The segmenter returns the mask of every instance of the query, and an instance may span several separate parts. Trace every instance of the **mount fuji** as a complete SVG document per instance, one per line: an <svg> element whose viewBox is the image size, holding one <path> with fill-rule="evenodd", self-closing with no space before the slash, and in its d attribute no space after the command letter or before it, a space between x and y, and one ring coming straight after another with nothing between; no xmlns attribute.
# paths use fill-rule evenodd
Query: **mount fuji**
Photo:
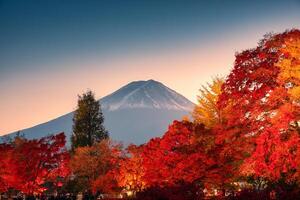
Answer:
<svg viewBox="0 0 300 200"><path fill-rule="evenodd" d="M157 81L153 80L149 80L147 81L136 81L132 82L109 95L99 100L105 118L104 123L105 128L109 131L110 137L114 140L121 141L125 144L133 143L137 144L141 144L146 142L153 137L161 136L167 129L169 124L176 119L181 119L184 115L189 115L195 105L185 97ZM70 137L72 133L72 120L74 112L69 113L45 123L26 129L20 131L27 139L39 138L47 135L62 132L66 133L68 144L70 144ZM15 132L7 135L12 137L17 133Z"/></svg>

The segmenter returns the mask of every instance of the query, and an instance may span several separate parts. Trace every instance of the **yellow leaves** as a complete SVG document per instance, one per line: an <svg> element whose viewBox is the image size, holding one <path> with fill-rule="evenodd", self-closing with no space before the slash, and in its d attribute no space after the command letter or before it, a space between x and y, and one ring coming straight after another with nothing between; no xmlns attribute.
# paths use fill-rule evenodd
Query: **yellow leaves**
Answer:
<svg viewBox="0 0 300 200"><path fill-rule="evenodd" d="M280 61L274 65L280 68L279 80L279 83L285 84L290 83L293 85L300 85L300 38L290 38L285 40L285 42L284 47L279 51L282 53L283 57Z"/></svg>
<svg viewBox="0 0 300 200"><path fill-rule="evenodd" d="M278 78L278 82L286 88L288 89L288 94L290 98L293 102L295 102L299 103L300 99L300 38L298 37L290 37L286 39L285 39L284 43L283 48L280 49L281 54L282 52L283 57L277 64L276 62L276 66L280 68L280 73Z"/></svg>
<svg viewBox="0 0 300 200"><path fill-rule="evenodd" d="M218 97L221 92L221 88L224 81L222 78L214 78L212 84L207 84L207 86L202 86L202 88L198 91L200 91L200 95L198 97L198 105L195 106L193 113L193 117L196 123L203 123L206 127L210 128L214 126L220 119L220 111L217 106Z"/></svg>
<svg viewBox="0 0 300 200"><path fill-rule="evenodd" d="M300 100L300 86L296 86L296 87L291 88L288 93L290 94L292 100L299 102Z"/></svg>
<svg viewBox="0 0 300 200"><path fill-rule="evenodd" d="M284 52L289 53L292 57L296 57L300 55L300 38L288 38L290 39L286 39L285 42L286 47L284 51Z"/></svg>

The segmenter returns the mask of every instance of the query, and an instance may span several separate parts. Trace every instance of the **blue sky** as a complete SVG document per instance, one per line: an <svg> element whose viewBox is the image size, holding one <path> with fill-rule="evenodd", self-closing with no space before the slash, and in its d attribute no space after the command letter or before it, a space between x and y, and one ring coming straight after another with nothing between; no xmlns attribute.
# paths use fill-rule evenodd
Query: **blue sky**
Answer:
<svg viewBox="0 0 300 200"><path fill-rule="evenodd" d="M0 0L0 90L1 94L0 115L0 121L7 125L0 127L0 134L30 126L45 121L74 109L76 101L76 95L89 88L95 91L98 97L104 96L125 84L136 79L146 79L153 78L162 82L194 101L196 97L198 88L217 74L227 75L234 60L234 52L247 48L254 47L263 34L271 31L280 32L290 28L299 28L300 22L300 0L272 1L247 1L219 0L201 1L153 0L149 1L135 0L100 0L96 1L88 0ZM18 116L13 125L9 123ZM38 112L28 114L32 109Z"/></svg>
<svg viewBox="0 0 300 200"><path fill-rule="evenodd" d="M296 15L300 16L300 1L220 1L213 0L207 1L187 1L165 0L161 1L121 0L86 1L56 0L25 0L1 0L0 5L0 49L1 79L10 73L14 74L24 70L35 70L42 67L46 63L57 62L79 56L88 58L121 54L125 51L136 50L136 48L160 48L162 44L167 46L177 42L190 42L196 39L206 41L229 29L257 21L274 19L274 23L278 18Z"/></svg>

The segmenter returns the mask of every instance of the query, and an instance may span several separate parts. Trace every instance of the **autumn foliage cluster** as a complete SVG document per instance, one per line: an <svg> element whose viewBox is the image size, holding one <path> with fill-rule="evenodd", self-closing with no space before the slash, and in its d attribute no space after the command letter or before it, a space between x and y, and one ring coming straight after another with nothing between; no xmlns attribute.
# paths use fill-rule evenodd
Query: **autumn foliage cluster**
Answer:
<svg viewBox="0 0 300 200"><path fill-rule="evenodd" d="M233 68L230 73L225 79L215 78L211 84L201 88L198 103L192 114L193 120L174 121L163 136L155 138L140 146L132 145L123 150L121 145L106 139L92 145L75 149L68 165L72 175L68 184L73 184L80 190L88 190L94 193L122 194L130 196L134 196L138 199L200 199L205 196L235 196L248 194L247 191L255 191L260 194L266 190L270 191L264 198L275 198L282 194L286 188L300 188L300 61L300 30L291 30L280 34L268 34L259 43L257 47L237 53ZM67 175L64 168L67 157L61 145L64 139L62 135L32 141L22 140L0 146L0 190L5 191L9 186L25 192L39 191L43 189L42 185L47 180L55 181L59 177L63 177Z"/></svg>
<svg viewBox="0 0 300 200"><path fill-rule="evenodd" d="M168 131L161 137L152 139L148 142L140 146L130 146L127 152L120 157L118 163L108 171L107 176L101 177L101 181L95 181L92 187L96 190L103 187L104 179L115 183L114 188L123 189L134 192L138 196L154 190L164 193L167 188L178 188L182 188L184 195L191 195L180 199L214 195L237 195L240 190L258 189L283 190L287 187L298 187L299 182L300 146L299 136L300 132L300 30L292 30L279 34L268 34L259 42L258 47L236 54L236 59L232 71L225 79L217 78L206 87L201 87L198 103L193 113L193 120L174 121L169 127Z"/></svg>
<svg viewBox="0 0 300 200"><path fill-rule="evenodd" d="M54 187L61 187L63 183L63 179L68 176L69 172L68 163L69 159L69 155L65 148L65 135L62 133L57 135L47 137L37 140L29 140L19 137L15 138L14 142L8 143L0 144L0 193L7 192L11 189L17 190L29 195L40 193L46 190L46 184L50 184Z"/></svg>

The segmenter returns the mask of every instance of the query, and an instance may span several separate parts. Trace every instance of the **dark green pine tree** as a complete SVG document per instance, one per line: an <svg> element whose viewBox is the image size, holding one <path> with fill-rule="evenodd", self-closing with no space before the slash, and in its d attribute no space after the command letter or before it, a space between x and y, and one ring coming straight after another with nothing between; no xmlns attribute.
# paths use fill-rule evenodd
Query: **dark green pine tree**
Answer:
<svg viewBox="0 0 300 200"><path fill-rule="evenodd" d="M108 134L103 125L104 119L102 111L99 102L95 100L94 93L90 91L83 94L78 96L78 107L74 114L73 121L73 133L71 138L72 146L73 151L76 147L88 146L92 146L93 144L109 137Z"/></svg>

